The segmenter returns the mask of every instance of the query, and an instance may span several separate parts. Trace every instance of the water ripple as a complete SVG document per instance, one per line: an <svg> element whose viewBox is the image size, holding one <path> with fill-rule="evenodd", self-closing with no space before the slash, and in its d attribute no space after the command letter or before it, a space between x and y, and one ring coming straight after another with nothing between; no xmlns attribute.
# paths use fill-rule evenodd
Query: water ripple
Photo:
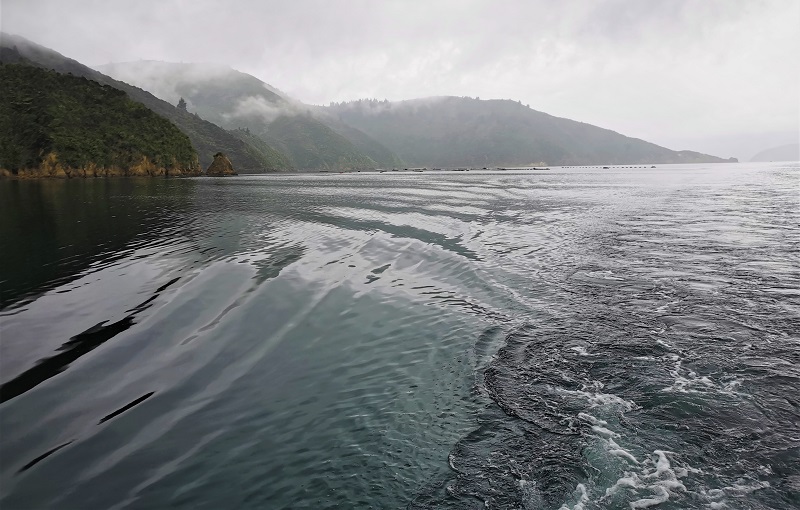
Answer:
<svg viewBox="0 0 800 510"><path fill-rule="evenodd" d="M553 171L543 172L305 175L184 180L0 183L0 204L13 204L15 214L3 214L0 235L21 240L18 248L3 248L0 303L0 427L3 432L0 503L4 507L114 508L339 508L343 507L480 508L791 508L800 498L800 404L795 391L800 378L800 209L796 193L800 171L796 166L721 165L624 172ZM29 224L42 225L41 235L21 234Z"/></svg>

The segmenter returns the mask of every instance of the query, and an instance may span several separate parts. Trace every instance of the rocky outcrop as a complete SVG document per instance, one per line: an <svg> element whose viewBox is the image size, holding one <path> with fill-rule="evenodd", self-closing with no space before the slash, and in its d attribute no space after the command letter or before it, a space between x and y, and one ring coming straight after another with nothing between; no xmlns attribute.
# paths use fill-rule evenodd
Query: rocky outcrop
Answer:
<svg viewBox="0 0 800 510"><path fill-rule="evenodd" d="M237 175L230 160L223 153L219 152L214 155L214 159L212 163L208 168L206 172L207 176L224 176Z"/></svg>
<svg viewBox="0 0 800 510"><path fill-rule="evenodd" d="M50 152L42 160L41 164L37 167L19 169L15 171L0 168L0 178L23 179L54 178L86 178L109 177L167 177L200 176L202 170L196 158L190 166L183 166L175 160L168 167L160 166L143 155L138 162L133 163L126 167L114 166L101 166L91 162L79 167L72 167L61 162L55 152Z"/></svg>

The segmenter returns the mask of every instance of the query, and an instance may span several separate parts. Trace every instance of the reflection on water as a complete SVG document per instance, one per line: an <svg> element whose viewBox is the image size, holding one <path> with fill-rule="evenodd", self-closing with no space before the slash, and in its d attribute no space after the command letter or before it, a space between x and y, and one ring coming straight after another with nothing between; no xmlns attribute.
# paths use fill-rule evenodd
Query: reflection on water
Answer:
<svg viewBox="0 0 800 510"><path fill-rule="evenodd" d="M800 310L798 166L742 164L613 172L557 170L547 172L303 175L223 179L0 182L0 233L5 241L0 249L0 433L0 504L4 508L387 508L647 508L789 508L800 503L798 381Z"/></svg>
<svg viewBox="0 0 800 510"><path fill-rule="evenodd" d="M0 309L22 303L44 291L75 278L94 264L105 264L121 259L146 240L169 236L174 231L177 211L185 208L195 185L194 180L172 181L156 179L101 179L95 180L76 179L66 180L4 181L0 187L0 238L4 240L0 256Z"/></svg>

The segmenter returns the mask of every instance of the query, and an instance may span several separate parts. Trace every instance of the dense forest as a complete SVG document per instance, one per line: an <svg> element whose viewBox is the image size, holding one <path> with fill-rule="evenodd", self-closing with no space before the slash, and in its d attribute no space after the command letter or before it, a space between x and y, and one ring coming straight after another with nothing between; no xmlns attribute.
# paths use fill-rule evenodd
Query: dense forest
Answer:
<svg viewBox="0 0 800 510"><path fill-rule="evenodd" d="M19 64L0 64L0 141L0 168L19 176L126 175L194 175L200 173L198 157L188 137L169 121L157 115L141 104L131 100L124 92L88 79Z"/></svg>
<svg viewBox="0 0 800 510"><path fill-rule="evenodd" d="M260 154L260 158L267 162L267 168L271 171L285 171L292 170L292 163L286 155L273 148L265 141L261 138L255 135L247 128L236 128L228 131L232 134L249 145L252 149Z"/></svg>
<svg viewBox="0 0 800 510"><path fill-rule="evenodd" d="M233 134L193 113L186 111L158 98L144 90L123 82L115 80L76 61L19 36L3 33L0 39L0 63L22 63L56 71L60 73L83 77L123 91L132 99L175 124L190 140L198 155L200 163L204 169L210 165L216 152L225 152L237 170L255 173L278 170L270 165L270 161L264 158L261 151L251 146Z"/></svg>

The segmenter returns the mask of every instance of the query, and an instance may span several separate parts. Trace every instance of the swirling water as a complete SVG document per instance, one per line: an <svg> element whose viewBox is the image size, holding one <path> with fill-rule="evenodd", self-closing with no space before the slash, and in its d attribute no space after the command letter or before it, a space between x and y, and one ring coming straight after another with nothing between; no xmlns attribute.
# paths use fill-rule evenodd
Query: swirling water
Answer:
<svg viewBox="0 0 800 510"><path fill-rule="evenodd" d="M587 510L605 508L798 508L800 501L800 168L797 164L725 164L634 169L399 174L289 175L221 179L0 182L0 508L503 508Z"/></svg>

